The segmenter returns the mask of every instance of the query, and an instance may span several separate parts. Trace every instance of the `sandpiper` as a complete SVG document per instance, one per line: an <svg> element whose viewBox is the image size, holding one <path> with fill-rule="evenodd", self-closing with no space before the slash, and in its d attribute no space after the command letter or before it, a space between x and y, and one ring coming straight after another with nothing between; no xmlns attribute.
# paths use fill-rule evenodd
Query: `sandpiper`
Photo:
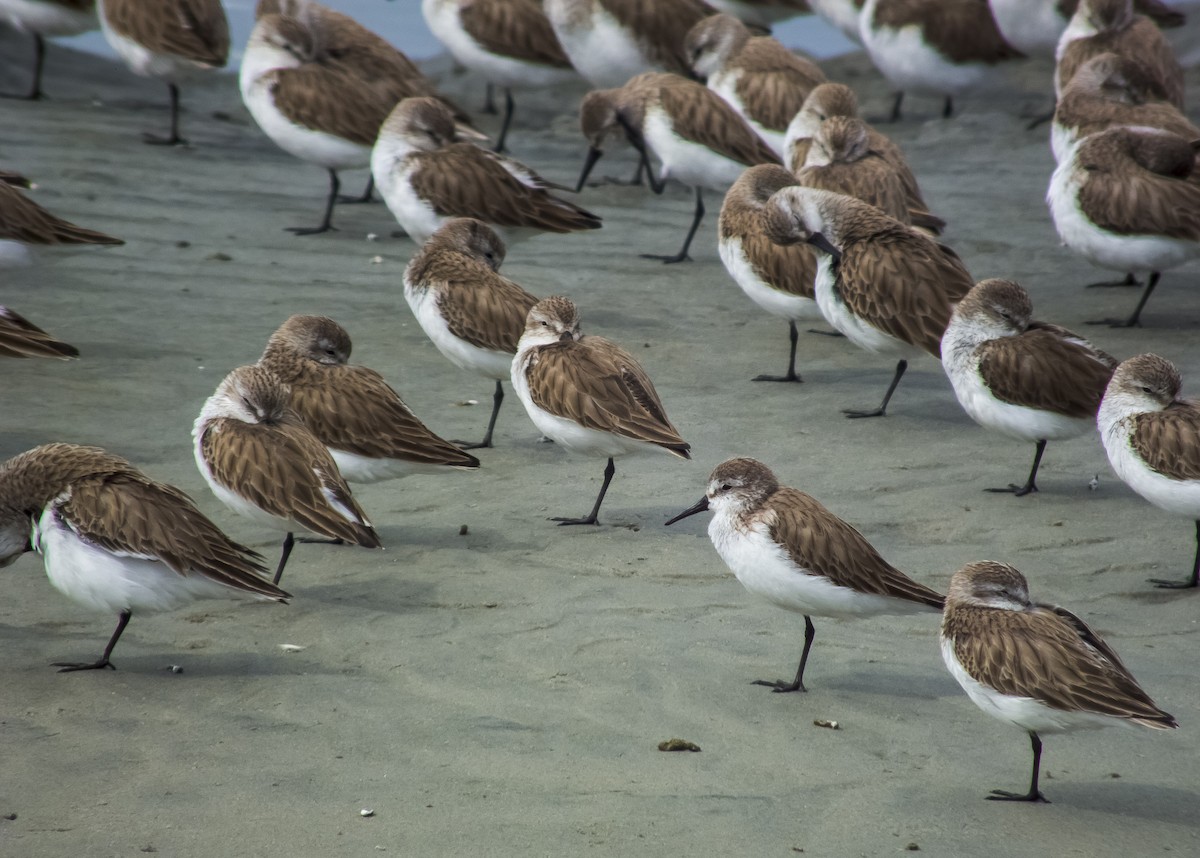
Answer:
<svg viewBox="0 0 1200 858"><path fill-rule="evenodd" d="M815 300L814 285L816 258L811 248L803 244L783 246L773 243L766 234L763 213L767 202L777 190L796 184L796 178L782 167L768 164L748 168L727 192L721 209L718 227L719 253L728 273L751 300L767 312L788 320L790 343L788 369L782 376L764 374L754 377L754 381L799 382L803 380L794 369L798 337L797 321L823 319Z"/></svg>
<svg viewBox="0 0 1200 858"><path fill-rule="evenodd" d="M545 232L563 233L601 228L600 217L550 192L559 188L517 161L457 140L457 132L451 111L440 102L428 97L406 99L395 106L380 130L371 158L372 175L392 214L412 239L422 244L450 217L475 217L494 227L508 243Z"/></svg>
<svg viewBox="0 0 1200 858"><path fill-rule="evenodd" d="M803 492L781 485L769 468L753 458L733 458L717 466L710 476L706 494L694 505L666 522L667 526L687 517L711 509L714 513L708 528L710 539L723 560L745 589L777 606L805 615L805 639L799 666L793 681L754 680L754 684L770 687L775 692L807 691L802 678L815 634L812 616L845 619L891 614L925 613L942 610L943 596L913 580L886 561L860 532Z"/></svg>
<svg viewBox="0 0 1200 858"><path fill-rule="evenodd" d="M892 121L899 120L904 93L910 90L944 96L943 118L953 115L953 97L983 85L993 74L997 64L1024 56L1006 42L998 29L986 2L979 0L866 0L859 19L862 40L874 64L896 89L891 116Z"/></svg>
<svg viewBox="0 0 1200 858"><path fill-rule="evenodd" d="M723 192L740 176L746 166L780 163L778 157L728 103L703 85L674 74L648 73L635 77L618 89L588 92L580 107L580 127L590 146L576 189L581 189L610 137L621 133L641 156L653 192L661 194L669 177L694 187L695 205L693 220L679 253L672 255L641 254L668 264L689 260L688 249L705 213L701 191L706 187ZM649 148L661 161L660 177L656 183L649 166Z"/></svg>
<svg viewBox="0 0 1200 858"><path fill-rule="evenodd" d="M75 225L52 214L8 182L0 182L0 268L29 264L32 260L29 248L33 245L88 244L109 245L123 245L125 241L100 232Z"/></svg>
<svg viewBox="0 0 1200 858"><path fill-rule="evenodd" d="M777 23L811 11L808 0L708 0L708 4L720 11L734 16L749 25L764 30L768 30Z"/></svg>
<svg viewBox="0 0 1200 858"><path fill-rule="evenodd" d="M664 71L689 75L690 68L683 44L686 34L695 23L717 11L702 0L580 0L544 0L545 11L563 48L577 71L594 87L617 87L639 74L650 71Z"/></svg>
<svg viewBox="0 0 1200 858"><path fill-rule="evenodd" d="M0 305L0 356L20 358L39 357L48 357L68 359L80 356L78 349L57 339L28 320L11 308Z"/></svg>
<svg viewBox="0 0 1200 858"><path fill-rule="evenodd" d="M779 244L805 242L817 249L816 300L827 321L861 348L871 352L900 354L895 374L879 407L871 411L844 410L851 418L884 416L890 398L908 366L908 358L925 353L940 359L940 344L954 306L974 285L969 274L955 252L860 200L826 191L795 187L779 190L767 204L766 220L769 237Z"/></svg>
<svg viewBox="0 0 1200 858"><path fill-rule="evenodd" d="M1157 586L1165 588L1194 588L1200 585L1200 403L1180 398L1182 383L1180 374L1170 362L1156 355L1144 354L1121 362L1110 381L1098 413L1097 425L1112 468L1127 485L1151 503L1171 513L1188 516L1196 521L1197 552L1191 576L1183 581L1151 579Z"/></svg>
<svg viewBox="0 0 1200 858"><path fill-rule="evenodd" d="M352 347L347 331L331 318L307 315L292 315L271 336L258 365L270 372L291 391L290 405L313 434L327 447L343 477L349 482L368 483L419 473L442 473L449 468L476 469L480 461L437 435L422 423L377 371L348 363Z"/></svg>
<svg viewBox="0 0 1200 858"><path fill-rule="evenodd" d="M25 550L41 553L50 583L70 599L88 608L119 614L118 624L98 661L87 663L55 662L62 672L110 668L110 656L134 612L173 610L198 599L243 597L284 602L290 595L267 581L259 554L231 540L177 488L153 480L124 459L97 448L57 443L36 447L0 464L0 568L11 564Z"/></svg>
<svg viewBox="0 0 1200 858"><path fill-rule="evenodd" d="M1137 327L1142 310L1158 282L1162 272L1200 256L1200 183L1189 178L1195 170L1196 151L1192 142L1178 135L1152 129L1117 127L1082 138L1070 148L1052 175L1046 199L1062 243L1094 264L1121 272L1150 272L1147 284L1132 315L1124 320L1104 319L1092 324L1108 324L1114 327Z"/></svg>
<svg viewBox="0 0 1200 858"><path fill-rule="evenodd" d="M904 175L893 166L891 162L872 149L869 126L860 119L847 117L830 117L817 129L803 167L796 172L799 185L848 195L869 203L902 223L915 226L936 235L945 227L945 222L928 211L911 207Z"/></svg>
<svg viewBox="0 0 1200 858"><path fill-rule="evenodd" d="M1007 564L986 561L970 563L954 573L950 581L941 629L941 651L948 670L972 700L985 713L1028 732L1033 750L1032 780L1026 794L993 789L988 800L1046 802L1038 787L1043 734L1120 725L1140 725L1160 730L1179 726L1173 717L1159 708L1146 694L1112 648L1081 619L1062 607L1034 603L1030 600L1027 581L1019 571Z"/></svg>
<svg viewBox="0 0 1200 858"><path fill-rule="evenodd" d="M658 448L684 459L690 459L690 448L670 421L648 375L633 357L610 340L580 332L578 309L572 301L556 295L538 302L530 311L511 369L512 385L537 428L568 451L607 457L604 480L591 512L583 518L553 518L562 525L598 524L598 512L615 471L614 457Z"/></svg>
<svg viewBox="0 0 1200 858"><path fill-rule="evenodd" d="M1036 442L1036 453L1026 484L986 490L1022 496L1038 491L1035 480L1047 441L1076 437L1094 430L1097 410L1117 361L1078 335L1055 325L1032 320L1033 306L1026 290L1011 280L991 279L979 282L956 306L941 343L942 364L966 413L980 425L1019 440Z"/></svg>
<svg viewBox="0 0 1200 858"><path fill-rule="evenodd" d="M502 241L486 224L471 218L457 218L446 221L409 262L404 274L405 297L420 326L444 357L456 366L495 381L492 411L484 438L480 443L464 445L464 449L492 448L493 431L504 395L502 381L511 377L511 367L529 312L539 299L498 272L507 252Z"/></svg>
<svg viewBox="0 0 1200 858"><path fill-rule="evenodd" d="M421 7L425 21L434 35L460 64L484 77L490 84L504 88L505 111L494 151L503 151L514 110L512 89L522 87L542 88L576 80L576 74L538 0L422 0Z"/></svg>
<svg viewBox="0 0 1200 858"><path fill-rule="evenodd" d="M722 14L704 18L687 33L685 45L693 71L734 108L775 152L782 157L785 133L789 122L800 109L811 90L826 80L823 72L814 62L790 51L771 36L753 36L745 24L731 15Z"/></svg>
<svg viewBox="0 0 1200 858"><path fill-rule="evenodd" d="M382 547L379 538L354 498L327 448L304 424L289 403L290 391L268 371L258 366L244 366L231 371L204 405L193 427L194 455L199 470L217 498L233 511L262 526L287 532L273 580L278 584L294 544L294 531L307 530L327 538L371 548Z"/></svg>
<svg viewBox="0 0 1200 858"><path fill-rule="evenodd" d="M6 96L36 101L42 97L41 81L45 55L45 37L70 36L96 29L99 25L95 7L95 0L0 0L0 22L5 22L18 31L32 34L34 41L34 58L30 88L26 94Z"/></svg>
<svg viewBox="0 0 1200 858"><path fill-rule="evenodd" d="M228 23L220 0L162 0L150 4L141 0L97 0L102 30L111 47L134 73L141 76L161 78L167 82L170 96L170 133L166 138L144 133L143 140L150 144L176 145L188 142L179 135L179 84L201 72L224 67L228 59L229 45Z"/></svg>
<svg viewBox="0 0 1200 858"><path fill-rule="evenodd" d="M988 0L993 16L1006 41L1018 50L1028 55L1054 56L1060 37L1078 6L1078 0L1066 0L1049 4L1041 0ZM1180 27L1186 22L1186 15L1158 0L1134 0L1134 7L1164 28Z"/></svg>

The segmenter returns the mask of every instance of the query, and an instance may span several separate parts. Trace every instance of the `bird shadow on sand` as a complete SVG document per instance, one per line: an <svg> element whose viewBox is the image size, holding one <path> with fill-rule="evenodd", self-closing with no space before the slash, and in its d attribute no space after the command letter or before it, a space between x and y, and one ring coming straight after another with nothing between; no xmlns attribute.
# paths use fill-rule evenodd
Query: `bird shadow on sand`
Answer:
<svg viewBox="0 0 1200 858"><path fill-rule="evenodd" d="M1122 778L1090 782L1070 782L1066 780L1055 780L1042 785L1054 805L1061 805L1185 826L1191 829L1200 829L1200 816L1195 812L1200 796L1196 792L1150 783L1133 781Z"/></svg>

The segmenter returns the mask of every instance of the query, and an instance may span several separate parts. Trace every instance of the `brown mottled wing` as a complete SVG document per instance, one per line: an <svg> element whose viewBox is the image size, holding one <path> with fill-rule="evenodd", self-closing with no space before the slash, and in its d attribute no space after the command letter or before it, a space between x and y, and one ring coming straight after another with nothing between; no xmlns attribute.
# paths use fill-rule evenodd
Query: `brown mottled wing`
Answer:
<svg viewBox="0 0 1200 858"><path fill-rule="evenodd" d="M78 349L55 338L10 308L0 305L0 356L21 358L36 357L52 357L66 359L79 356Z"/></svg>
<svg viewBox="0 0 1200 858"><path fill-rule="evenodd" d="M930 354L940 358L940 341L949 322L952 303L959 301L973 287L972 279L955 253L947 247L930 240L910 229L898 224L893 228L877 233L865 245L856 242L843 247L843 255L836 267L835 289L853 313L889 335L922 348Z"/></svg>
<svg viewBox="0 0 1200 858"><path fill-rule="evenodd" d="M869 155L852 163L838 162L817 166L806 167L797 173L799 183L807 187L830 191L854 197L875 206L891 217L905 224L911 224L908 196L899 177L886 161L878 156Z"/></svg>
<svg viewBox="0 0 1200 858"><path fill-rule="evenodd" d="M703 18L716 14L717 10L700 0L632 0L616 0L612 2L598 0L599 4L623 26L637 36L643 48L653 58L655 65L668 71L687 76L692 74L684 45L688 31Z"/></svg>
<svg viewBox="0 0 1200 858"><path fill-rule="evenodd" d="M869 134L870 150L872 154L877 154L891 165L901 180L905 190L910 208L919 211L928 211L928 206L924 200L916 179L900 147L887 137L871 128Z"/></svg>
<svg viewBox="0 0 1200 858"><path fill-rule="evenodd" d="M458 143L430 152L420 152L410 156L417 164L409 179L417 194L431 204L438 215L474 217L485 222L505 227L527 226L558 233L599 228L601 223L599 218L581 207L521 182L488 153L470 144Z"/></svg>
<svg viewBox="0 0 1200 858"><path fill-rule="evenodd" d="M1140 87L1149 87L1180 109L1184 111L1184 73L1169 42L1155 25L1143 16L1137 16L1131 26L1119 31L1102 33L1071 41L1058 59L1056 77L1059 87L1063 88L1070 82L1080 67L1090 59L1103 53L1116 53L1137 69L1136 82Z"/></svg>
<svg viewBox="0 0 1200 858"><path fill-rule="evenodd" d="M1115 367L1089 348L1065 339L1055 331L1033 328L1019 335L991 340L979 347L980 371L993 395L1007 403L1055 413L1074 418L1094 418Z"/></svg>
<svg viewBox="0 0 1200 858"><path fill-rule="evenodd" d="M677 134L747 166L762 164L781 164L780 159L761 139L735 110L719 96L699 84L681 79L676 82L659 87L659 96Z"/></svg>
<svg viewBox="0 0 1200 858"><path fill-rule="evenodd" d="M1102 167L1087 170L1078 197L1081 210L1100 228L1124 235L1144 234L1159 235L1191 241L1200 241L1200 185L1188 179L1157 173L1136 162L1125 160L1114 169Z"/></svg>
<svg viewBox="0 0 1200 858"><path fill-rule="evenodd" d="M222 68L227 61L230 41L228 23L220 0L104 0L103 13L112 29L156 52L173 54L195 62Z"/></svg>
<svg viewBox="0 0 1200 858"><path fill-rule="evenodd" d="M774 244L763 233L755 231L742 237L742 250L756 274L772 287L786 294L815 299L816 258L812 248L805 244L782 246Z"/></svg>
<svg viewBox="0 0 1200 858"><path fill-rule="evenodd" d="M913 580L884 560L861 533L831 512L809 495L788 487L781 487L767 500L774 517L768 521L772 538L786 548L790 557L798 566L828 578L833 583L862 593L899 598L941 609L944 602L943 596Z"/></svg>
<svg viewBox="0 0 1200 858"><path fill-rule="evenodd" d="M771 37L757 37L751 39L735 59L743 70L734 87L749 117L769 129L783 132L802 106L810 91L826 79L820 68L813 62L793 54Z"/></svg>
<svg viewBox="0 0 1200 858"><path fill-rule="evenodd" d="M494 53L537 64L562 68L572 68L570 61L564 52L539 2L535 0L473 0L461 7L460 16L464 29L486 49Z"/></svg>
<svg viewBox="0 0 1200 858"><path fill-rule="evenodd" d="M311 64L271 72L269 85L276 106L289 120L307 128L331 134L364 146L373 146L380 128L395 103L391 99L371 88L355 84L355 80L347 75L319 65Z"/></svg>
<svg viewBox="0 0 1200 858"><path fill-rule="evenodd" d="M582 340L555 343L537 348L527 370L530 393L535 404L552 414L572 420L586 427L656 444L685 458L689 458L689 447L669 420L649 378L633 358L614 344L600 337L585 336Z"/></svg>
<svg viewBox="0 0 1200 858"><path fill-rule="evenodd" d="M250 425L234 419L218 419L211 422L201 438L200 445L205 461L216 480L271 515L296 521L315 533L369 547L377 547L381 544L325 447L309 431L293 425ZM326 492L353 513L358 522L349 521L331 506Z"/></svg>
<svg viewBox="0 0 1200 858"><path fill-rule="evenodd" d="M980 0L939 0L935 3L928 0L881 0L876 8L872 24L897 30L909 25L917 25L922 29L924 39L946 58L955 63L980 62L991 64L1024 56L1004 40L991 13L989 4Z"/></svg>
<svg viewBox="0 0 1200 858"><path fill-rule="evenodd" d="M1192 402L1177 402L1163 410L1138 414L1132 418L1133 428L1130 437L1131 444L1150 469L1169 478L1180 480L1200 480L1200 406Z"/></svg>
<svg viewBox="0 0 1200 858"><path fill-rule="evenodd" d="M1006 695L1028 697L1058 710L1091 712L1127 719L1155 728L1175 727L1175 720L1156 706L1112 651L1082 620L1064 609L1038 605L1024 612L956 605L946 613L945 631L952 638L955 655L968 674L984 685Z"/></svg>
<svg viewBox="0 0 1200 858"><path fill-rule="evenodd" d="M123 245L123 240L92 230L77 226L50 213L10 184L0 183L0 239L9 239L30 244L94 244Z"/></svg>
<svg viewBox="0 0 1200 858"><path fill-rule="evenodd" d="M488 276L480 274L469 282L451 280L438 288L437 307L452 334L476 347L515 355L529 311L538 299L514 282L490 271Z"/></svg>
<svg viewBox="0 0 1200 858"><path fill-rule="evenodd" d="M263 577L265 571L258 553L231 540L196 508L188 496L174 487L150 481L137 475L119 473L92 477L73 483L69 498L59 505L60 513L81 538L108 551L149 560L159 560L181 575L202 574L232 588L279 600L288 598L288 594Z"/></svg>

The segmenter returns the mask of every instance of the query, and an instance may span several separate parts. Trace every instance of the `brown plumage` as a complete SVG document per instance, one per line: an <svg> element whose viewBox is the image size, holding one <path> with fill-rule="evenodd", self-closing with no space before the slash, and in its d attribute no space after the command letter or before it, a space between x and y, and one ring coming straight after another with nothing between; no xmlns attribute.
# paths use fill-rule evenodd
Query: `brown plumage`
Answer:
<svg viewBox="0 0 1200 858"><path fill-rule="evenodd" d="M0 182L0 239L7 239L29 244L49 245L64 244L86 244L123 245L125 241L103 233L77 226L50 213L11 184Z"/></svg>
<svg viewBox="0 0 1200 858"><path fill-rule="evenodd" d="M746 169L741 178L730 187L721 209L718 230L721 241L738 240L743 254L757 276L771 287L787 294L813 299L816 261L812 248L806 244L779 245L770 240L764 228L763 215L765 204L776 191L797 183L796 178L781 167L774 165L760 165Z"/></svg>
<svg viewBox="0 0 1200 858"><path fill-rule="evenodd" d="M223 67L227 62L230 43L228 24L220 0L157 0L153 4L141 0L104 0L102 7L108 26L116 32L156 53L170 54L211 67Z"/></svg>
<svg viewBox="0 0 1200 858"><path fill-rule="evenodd" d="M1148 468L1159 474L1175 480L1200 480L1200 402L1181 399L1182 377L1173 364L1156 355L1148 354L1131 358L1122 364L1119 385L1145 392L1154 399L1157 409L1141 411L1130 417L1129 443Z"/></svg>
<svg viewBox="0 0 1200 858"><path fill-rule="evenodd" d="M635 94L633 98L642 100L643 109L654 100L671 119L673 130L683 138L700 144L722 155L747 166L781 163L779 158L726 102L701 85L682 77L649 72L631 81L625 88Z"/></svg>
<svg viewBox="0 0 1200 858"><path fill-rule="evenodd" d="M607 12L623 27L634 34L643 51L655 68L682 75L690 75L690 64L684 42L690 29L703 18L713 15L717 11L701 0L658 0L649 3L642 0L583 0L587 3L597 4Z"/></svg>
<svg viewBox="0 0 1200 858"><path fill-rule="evenodd" d="M358 78L338 69L315 64L306 64L296 68L276 69L265 75L275 105L281 113L294 123L315 131L327 133L366 147L372 146L384 121L395 103L388 94L358 85Z"/></svg>
<svg viewBox="0 0 1200 858"><path fill-rule="evenodd" d="M1024 56L1005 41L997 26L987 3L976 0L880 0L870 23L871 27L897 30L914 25L920 28L924 40L948 60L955 63L981 62L990 65Z"/></svg>
<svg viewBox="0 0 1200 858"><path fill-rule="evenodd" d="M55 338L10 308L0 305L0 356L20 358L39 357L48 357L66 359L80 356L78 349Z"/></svg>
<svg viewBox="0 0 1200 858"><path fill-rule="evenodd" d="M564 52L538 0L473 0L461 6L460 17L464 28L488 51L532 63L562 68L571 68L570 60Z"/></svg>

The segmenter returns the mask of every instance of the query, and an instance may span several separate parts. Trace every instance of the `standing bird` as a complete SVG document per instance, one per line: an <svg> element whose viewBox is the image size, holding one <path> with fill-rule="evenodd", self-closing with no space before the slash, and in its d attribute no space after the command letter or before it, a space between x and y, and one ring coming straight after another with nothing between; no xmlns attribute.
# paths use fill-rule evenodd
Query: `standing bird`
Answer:
<svg viewBox="0 0 1200 858"><path fill-rule="evenodd" d="M694 186L695 204L693 220L679 253L672 255L643 254L644 258L658 259L668 264L689 260L688 249L705 213L701 191L706 187L723 192L742 174L745 167L761 164L779 164L779 158L728 103L702 85L673 74L648 73L634 78L618 89L589 92L580 105L580 127L590 146L577 186L579 191L604 150L607 138L621 133L640 154L653 192L661 194L669 177ZM662 162L659 179L656 183L649 167L649 150Z"/></svg>
<svg viewBox="0 0 1200 858"><path fill-rule="evenodd" d="M707 492L697 503L666 522L667 526L687 517L711 509L714 513L707 531L718 553L746 590L780 607L805 615L805 637L800 663L793 682L754 680L776 692L808 691L802 680L815 633L812 616L846 619L892 614L928 613L942 610L943 596L913 580L887 562L859 532L807 494L781 485L768 467L752 458L733 458L717 466L710 476Z"/></svg>
<svg viewBox="0 0 1200 858"><path fill-rule="evenodd" d="M967 564L951 577L941 628L941 651L947 668L977 707L999 720L1029 732L1033 754L1031 782L1027 794L993 789L988 800L1047 802L1038 787L1042 746L1040 734L1123 725L1140 725L1156 729L1176 728L1177 720L1159 708L1143 690L1109 645L1077 616L1064 608L1031 602L1026 579L1018 570L1004 563L986 561Z"/></svg>
<svg viewBox="0 0 1200 858"><path fill-rule="evenodd" d="M986 490L1023 496L1038 490L1035 480L1047 441L1076 437L1092 431L1103 394L1117 362L1083 338L1058 326L1033 320L1030 296L1019 284L1007 280L991 279L979 282L956 306L942 340L942 362L960 403L970 417L984 427L1016 439L1037 443L1034 461L1025 485Z"/></svg>
<svg viewBox="0 0 1200 858"><path fill-rule="evenodd" d="M896 88L891 117L894 122L900 118L902 101L907 90L944 96L943 118L953 116L953 97L985 85L1000 63L1025 56L1004 41L986 2L982 0L866 0L859 17L862 40L875 66Z"/></svg>
<svg viewBox="0 0 1200 858"><path fill-rule="evenodd" d="M1145 128L1114 127L1079 140L1071 147L1052 175L1046 200L1062 243L1094 264L1121 272L1149 272L1147 284L1132 315L1125 320L1105 319L1090 323L1122 327L1139 326L1140 313L1160 280L1161 272L1200 257L1200 182L1193 178L1196 168L1196 143L1171 133Z"/></svg>
<svg viewBox="0 0 1200 858"><path fill-rule="evenodd" d="M492 448L493 431L504 395L502 381L511 377L511 367L529 312L539 299L498 272L507 252L502 241L486 224L471 218L457 218L446 221L429 239L407 265L404 275L404 296L420 326L444 357L457 367L494 380L493 407L485 435L480 443L465 445L464 449Z"/></svg>
<svg viewBox="0 0 1200 858"><path fill-rule="evenodd" d="M858 346L870 352L899 354L895 374L879 407L871 411L843 410L851 418L884 416L888 402L908 366L908 359L924 353L940 359L940 345L954 306L974 285L957 254L924 234L893 219L867 203L840 194L794 186L777 192L767 205L767 232L779 244L809 243L817 250L816 300L826 320Z"/></svg>
<svg viewBox="0 0 1200 858"><path fill-rule="evenodd" d="M25 94L3 96L28 100L39 100L43 95L41 84L45 53L45 37L71 36L96 29L99 25L95 7L95 0L0 0L0 22L5 22L18 31L32 34L34 41L34 60L29 91Z"/></svg>
<svg viewBox="0 0 1200 858"><path fill-rule="evenodd" d="M68 359L80 356L78 349L55 338L10 308L0 304L0 356L18 358L41 357L50 357Z"/></svg>
<svg viewBox="0 0 1200 858"><path fill-rule="evenodd" d="M233 511L262 526L286 532L273 582L279 582L295 542L294 530L308 530L335 541L339 540L370 548L382 547L379 538L352 495L327 448L301 421L290 405L290 391L267 370L257 366L244 366L231 371L204 405L193 427L194 454L197 467L217 498Z"/></svg>
<svg viewBox="0 0 1200 858"><path fill-rule="evenodd" d="M451 111L433 98L410 98L397 104L382 126L371 156L372 175L392 214L412 239L422 244L447 220L454 217L474 217L494 227L509 243L545 232L564 233L601 228L600 217L550 192L559 188L517 161L457 140L458 134Z"/></svg>
<svg viewBox="0 0 1200 858"><path fill-rule="evenodd" d="M1028 55L1054 56L1059 40L1079 5L1078 0L1063 0L1049 4L1041 0L988 0L993 16L1006 41L1018 50ZM1160 0L1134 0L1134 8L1156 22L1161 28L1176 28L1184 25L1187 16Z"/></svg>
<svg viewBox="0 0 1200 858"><path fill-rule="evenodd" d="M0 268L31 264L32 259L29 248L33 245L91 244L104 245L124 245L123 240L100 232L75 225L52 214L21 192L15 185L0 181Z"/></svg>
<svg viewBox="0 0 1200 858"><path fill-rule="evenodd" d="M290 596L265 579L259 554L229 539L177 488L153 480L124 459L97 448L58 443L36 447L0 465L0 568L11 564L22 552L34 550L41 554L52 586L84 607L119 614L118 624L99 659L90 663L56 662L61 672L114 668L109 658L134 612L174 610L199 599L242 597L282 602Z"/></svg>
<svg viewBox="0 0 1200 858"><path fill-rule="evenodd" d="M785 133L789 122L801 108L806 98L815 87L825 82L824 72L814 62L790 51L771 36L753 36L745 24L731 15L722 14L703 19L689 31L685 43L692 69L715 92L732 106L777 155L783 157Z"/></svg>
<svg viewBox="0 0 1200 858"><path fill-rule="evenodd" d="M671 423L649 377L633 357L608 339L580 333L578 308L567 298L555 296L542 300L532 307L511 368L512 384L533 422L544 434L571 452L608 457L604 480L591 512L584 518L553 518L562 525L598 524L598 512L615 471L614 457L658 448L684 459L690 459L690 447Z"/></svg>
<svg viewBox="0 0 1200 858"><path fill-rule="evenodd" d="M1177 589L1196 588L1200 583L1200 403L1180 398L1182 382L1179 372L1169 361L1151 353L1124 360L1117 368L1106 391L1096 419L1101 438L1111 466L1118 476L1137 493L1156 506L1171 513L1187 516L1196 521L1197 551L1191 576L1183 582L1150 578L1159 588Z"/></svg>
<svg viewBox="0 0 1200 858"><path fill-rule="evenodd" d="M349 482L368 483L419 473L442 473L449 468L478 469L480 461L434 433L419 420L379 373L366 367L348 364L352 346L347 331L330 318L293 314L272 335L258 364L272 374L290 390L290 405L313 434L327 447L343 477Z"/></svg>
<svg viewBox="0 0 1200 858"><path fill-rule="evenodd" d="M503 152L514 109L512 88L526 86L538 89L574 81L577 75L562 48L539 0L422 0L421 10L428 27L458 63L484 77L490 85L502 86L505 96L505 113L494 150Z"/></svg>
<svg viewBox="0 0 1200 858"><path fill-rule="evenodd" d="M136 75L165 79L170 93L170 134L166 137L144 134L144 142L159 145L179 145L188 142L179 135L179 84L201 72L224 67L228 59L229 45L228 23L220 0L159 0L149 3L144 0L98 0L101 26L107 42Z"/></svg>
<svg viewBox="0 0 1200 858"><path fill-rule="evenodd" d="M814 284L817 263L813 250L805 244L779 245L771 241L765 227L764 214L766 203L777 190L797 184L793 175L779 166L768 164L748 168L727 192L721 209L718 226L720 256L728 273L751 300L768 313L787 319L789 327L790 351L787 371L782 377L765 374L755 376L754 381L803 382L794 368L798 338L797 321L823 319L815 299Z"/></svg>

